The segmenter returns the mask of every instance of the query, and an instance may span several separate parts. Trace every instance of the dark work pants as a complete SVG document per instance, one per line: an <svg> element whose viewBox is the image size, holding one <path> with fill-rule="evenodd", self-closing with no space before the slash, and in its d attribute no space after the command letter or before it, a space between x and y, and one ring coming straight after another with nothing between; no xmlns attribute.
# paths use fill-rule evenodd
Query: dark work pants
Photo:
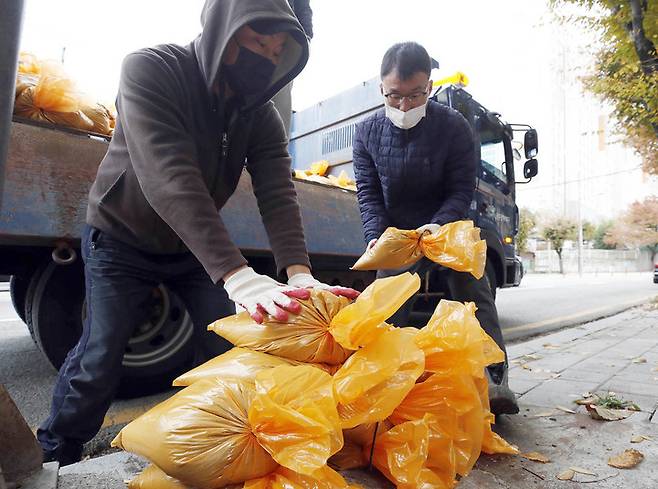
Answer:
<svg viewBox="0 0 658 489"><path fill-rule="evenodd" d="M214 284L196 258L190 253L171 255L156 255L142 252L94 228L86 226L82 235L81 249L85 267L85 280L87 312L80 341L69 353L59 372L54 389L50 415L38 429L37 437L45 451L75 459L81 452L82 444L92 439L100 428L118 387L125 348L136 326L143 322L148 314L146 307L154 287L162 283L179 296L186 306L194 325L194 334L197 345L204 351L204 358L225 352L231 345L213 333L207 331L207 325L216 320L234 313L234 307L222 287Z"/></svg>
<svg viewBox="0 0 658 489"><path fill-rule="evenodd" d="M453 300L461 302L474 302L477 308L476 316L485 332L492 338L507 356L493 295L487 279L486 274L478 280L469 273L459 272L450 269L446 269L449 292ZM398 275L404 272L417 273L423 278L425 273L440 266L425 258L405 269L389 270L381 270L377 272L377 278L381 278ZM415 298L411 297L391 318L390 322L397 326L403 327L407 326ZM502 366L502 364L490 370L493 376L497 377Z"/></svg>

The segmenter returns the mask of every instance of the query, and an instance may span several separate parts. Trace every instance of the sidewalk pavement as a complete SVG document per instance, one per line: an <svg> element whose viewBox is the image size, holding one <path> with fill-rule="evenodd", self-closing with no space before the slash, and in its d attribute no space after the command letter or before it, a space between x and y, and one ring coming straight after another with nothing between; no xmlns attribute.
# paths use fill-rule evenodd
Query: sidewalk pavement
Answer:
<svg viewBox="0 0 658 489"><path fill-rule="evenodd" d="M630 310L618 315L508 347L511 364L510 385L520 398L521 413L515 416L500 416L495 429L508 441L518 446L522 453L538 452L550 459L548 463L533 462L520 456L482 456L473 471L458 485L458 489L586 488L609 489L627 487L637 489L658 489L658 331L658 304ZM125 488L124 481L140 471L146 462L127 453L115 453L60 469L59 488L84 488L114 489ZM584 407L573 403L584 394L613 391L626 400L635 402L642 410L621 421L598 421L591 418ZM631 448L639 450L646 458L633 469L616 469L606 464L609 458ZM352 471L343 475L351 481L359 483L368 489L392 487L385 480L362 471ZM578 469L571 481L558 480L556 476L572 467ZM639 443L631 443L632 437L648 437Z"/></svg>

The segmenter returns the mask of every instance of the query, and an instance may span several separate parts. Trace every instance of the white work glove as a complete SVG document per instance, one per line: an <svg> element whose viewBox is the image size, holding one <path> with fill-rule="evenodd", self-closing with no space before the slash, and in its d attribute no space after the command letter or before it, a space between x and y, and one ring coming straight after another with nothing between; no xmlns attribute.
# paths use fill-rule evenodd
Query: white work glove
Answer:
<svg viewBox="0 0 658 489"><path fill-rule="evenodd" d="M224 287L230 299L248 311L253 320L262 324L266 314L273 316L276 320L285 321L289 318L287 312L300 313L301 305L293 299L308 299L310 295L308 291L303 288L284 285L267 276L258 274L251 267L245 267L232 275L224 282Z"/></svg>
<svg viewBox="0 0 658 489"><path fill-rule="evenodd" d="M429 223L431 224L426 224L416 229L416 231L422 234L434 234L438 232L441 227L439 224Z"/></svg>
<svg viewBox="0 0 658 489"><path fill-rule="evenodd" d="M350 299L356 299L360 293L357 290L350 288L339 286L331 286L315 279L311 274L303 273L298 273L289 278L288 282L288 286L307 289L319 289L328 291L338 296L343 296Z"/></svg>
<svg viewBox="0 0 658 489"><path fill-rule="evenodd" d="M366 250L367 251L368 251L374 247L377 242L377 238L370 240L367 245Z"/></svg>

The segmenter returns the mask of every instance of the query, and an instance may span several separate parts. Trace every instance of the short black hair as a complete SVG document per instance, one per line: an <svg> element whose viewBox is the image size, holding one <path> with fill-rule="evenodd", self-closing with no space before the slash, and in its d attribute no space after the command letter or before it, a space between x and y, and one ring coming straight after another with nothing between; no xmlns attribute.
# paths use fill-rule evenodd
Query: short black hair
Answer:
<svg viewBox="0 0 658 489"><path fill-rule="evenodd" d="M382 79L386 76L395 71L401 80L406 80L410 78L417 72L423 72L430 76L431 72L431 59L425 48L416 42L405 42L395 44L388 49L384 55L381 66L380 75Z"/></svg>

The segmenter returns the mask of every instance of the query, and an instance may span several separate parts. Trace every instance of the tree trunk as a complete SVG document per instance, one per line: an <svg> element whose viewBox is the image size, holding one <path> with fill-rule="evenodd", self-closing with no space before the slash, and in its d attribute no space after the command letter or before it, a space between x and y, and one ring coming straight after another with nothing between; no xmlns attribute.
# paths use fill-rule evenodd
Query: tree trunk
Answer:
<svg viewBox="0 0 658 489"><path fill-rule="evenodd" d="M562 255L561 249L560 251L556 250L557 255L558 253L559 265L559 272L560 274L564 274Z"/></svg>
<svg viewBox="0 0 658 489"><path fill-rule="evenodd" d="M643 7L641 0L630 0L631 10L631 24L628 30L636 52L638 56L643 73L647 76L650 76L654 73L658 72L658 58L655 47L652 41L646 37L643 26L644 15L646 8L646 2Z"/></svg>

